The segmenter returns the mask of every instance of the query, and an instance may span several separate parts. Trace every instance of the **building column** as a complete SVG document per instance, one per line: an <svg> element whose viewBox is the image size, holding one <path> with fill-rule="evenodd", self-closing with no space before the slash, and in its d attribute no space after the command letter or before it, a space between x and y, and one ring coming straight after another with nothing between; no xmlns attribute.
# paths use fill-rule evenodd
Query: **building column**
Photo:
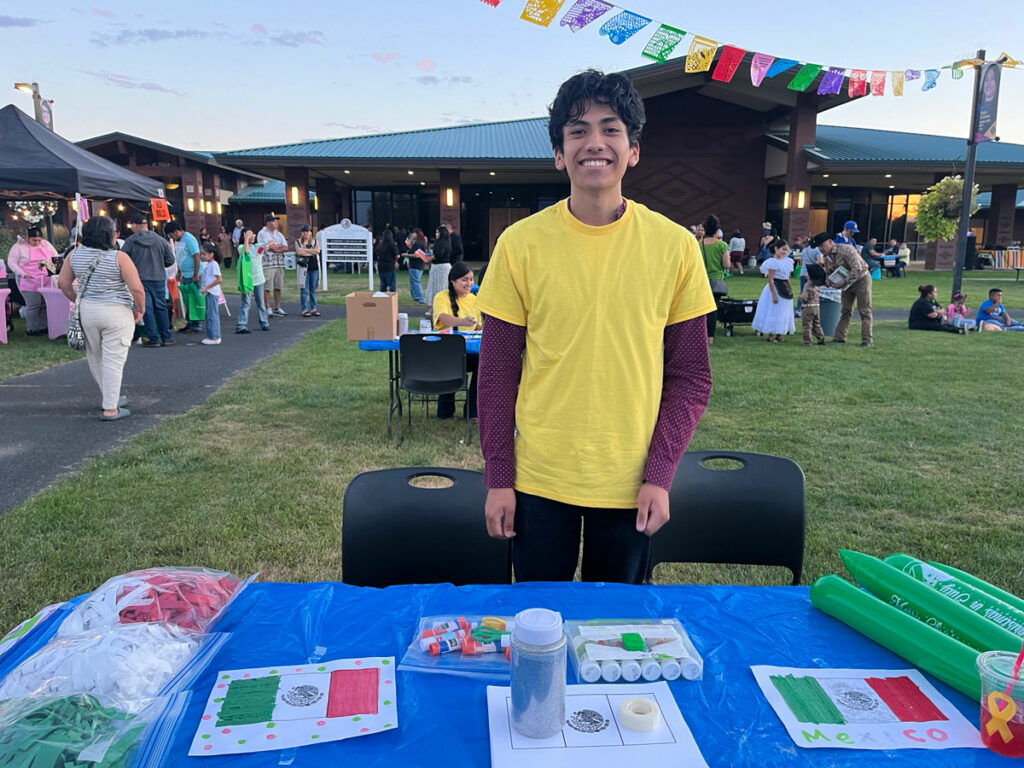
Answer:
<svg viewBox="0 0 1024 768"><path fill-rule="evenodd" d="M315 182L317 222L317 228L321 229L337 223L341 220L337 217L337 206L336 183L333 178L318 178Z"/></svg>
<svg viewBox="0 0 1024 768"><path fill-rule="evenodd" d="M287 236L290 247L294 247L294 243L298 238L302 226L310 224L310 215L308 193L309 171L304 167L297 168L285 168L285 192Z"/></svg>
<svg viewBox="0 0 1024 768"><path fill-rule="evenodd" d="M792 243L796 236L808 236L814 234L809 231L810 225L811 177L807 170L807 160L802 149L807 145L813 145L816 140L816 131L817 109L806 97L800 97L797 104L790 113L789 137L787 155L787 171L785 183L785 193L788 197L788 205L784 204L782 234Z"/></svg>
<svg viewBox="0 0 1024 768"><path fill-rule="evenodd" d="M999 184L992 187L988 221L985 231L984 244L987 247L1007 248L1013 239L1016 210L1016 201L1017 189L1016 184Z"/></svg>
<svg viewBox="0 0 1024 768"><path fill-rule="evenodd" d="M201 168L182 167L181 171L182 179L181 185L183 210L182 208L183 223L186 230L197 236L205 221L205 217L201 207L203 199L203 177ZM189 201L193 203L190 211Z"/></svg>
<svg viewBox="0 0 1024 768"><path fill-rule="evenodd" d="M461 206L460 183L460 170L439 169L440 184L439 191L440 213L440 223L451 226L454 231L461 234Z"/></svg>

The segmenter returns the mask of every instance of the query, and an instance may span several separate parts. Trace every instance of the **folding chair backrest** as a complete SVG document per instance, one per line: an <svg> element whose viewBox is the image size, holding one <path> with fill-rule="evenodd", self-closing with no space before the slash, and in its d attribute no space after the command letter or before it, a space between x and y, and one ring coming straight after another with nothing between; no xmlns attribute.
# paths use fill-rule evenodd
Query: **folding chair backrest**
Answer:
<svg viewBox="0 0 1024 768"><path fill-rule="evenodd" d="M792 460L769 455L728 451L685 452L678 468L670 492L670 521L652 539L651 572L656 564L663 562L770 565L787 567L793 574L792 585L798 584L802 573L805 524L805 484L802 469ZM715 459L729 459L742 465L734 469L712 469L705 463Z"/></svg>
<svg viewBox="0 0 1024 768"><path fill-rule="evenodd" d="M342 575L345 583L363 586L381 587L405 583L502 584L512 583L510 542L488 537L484 516L486 493L482 473L468 470L431 467L408 467L365 472L352 479L344 495L342 533ZM451 482L448 487L417 487L409 483L416 479L426 480L432 477Z"/></svg>
<svg viewBox="0 0 1024 768"><path fill-rule="evenodd" d="M401 388L415 393L438 394L437 385L441 385L444 393L466 388L466 353L465 338L458 334L403 334L399 339ZM452 387L449 383L461 379L461 385Z"/></svg>

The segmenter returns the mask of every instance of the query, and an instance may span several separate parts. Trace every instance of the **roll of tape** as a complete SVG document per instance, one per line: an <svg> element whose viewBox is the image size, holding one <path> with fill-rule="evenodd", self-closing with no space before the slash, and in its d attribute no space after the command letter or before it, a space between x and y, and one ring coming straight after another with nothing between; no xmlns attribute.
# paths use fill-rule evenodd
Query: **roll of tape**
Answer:
<svg viewBox="0 0 1024 768"><path fill-rule="evenodd" d="M641 668L639 662L632 660L623 661L621 667L622 675L622 679L627 682L633 682L639 679L641 675Z"/></svg>
<svg viewBox="0 0 1024 768"><path fill-rule="evenodd" d="M621 702L619 713L619 720L622 726L632 731L645 733L653 731L657 728L660 721L660 710L654 701L644 698L629 698Z"/></svg>

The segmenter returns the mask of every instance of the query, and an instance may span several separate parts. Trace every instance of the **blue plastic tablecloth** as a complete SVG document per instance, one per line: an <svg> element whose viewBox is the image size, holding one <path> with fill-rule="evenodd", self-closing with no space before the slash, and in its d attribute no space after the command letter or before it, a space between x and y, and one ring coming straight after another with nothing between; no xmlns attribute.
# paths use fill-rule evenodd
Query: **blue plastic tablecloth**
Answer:
<svg viewBox="0 0 1024 768"><path fill-rule="evenodd" d="M367 351L397 351L400 345L397 338L393 340L378 340L362 341L358 342L360 350ZM466 353L472 355L478 355L480 351L480 334L460 334L466 337Z"/></svg>
<svg viewBox="0 0 1024 768"><path fill-rule="evenodd" d="M625 585L528 583L511 586L398 586L380 590L333 583L305 584L257 583L242 593L215 629L234 633L193 685L194 694L165 751L161 768L249 768L287 765L315 767L334 765L373 766L490 766L484 681L445 675L398 671L398 730L283 752L230 756L190 758L186 755L218 670L307 662L312 654L328 659L375 655L403 657L420 616L453 613L511 614L536 605L561 611L564 618L621 618L676 617L683 623L704 660L704 679L699 682L676 682L669 684L709 766L826 766L836 768L898 764L931 768L966 768L1016 764L985 750L905 750L892 752L797 748L760 692L748 666L762 664L808 667L907 669L912 665L810 606L807 588L772 588L689 586L634 587ZM931 680L970 720L977 722L978 704L940 682Z"/></svg>

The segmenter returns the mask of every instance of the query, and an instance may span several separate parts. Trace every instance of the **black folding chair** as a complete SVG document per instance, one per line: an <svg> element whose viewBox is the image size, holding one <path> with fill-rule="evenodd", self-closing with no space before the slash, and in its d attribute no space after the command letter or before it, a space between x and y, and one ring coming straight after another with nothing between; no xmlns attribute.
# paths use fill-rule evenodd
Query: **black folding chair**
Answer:
<svg viewBox="0 0 1024 768"><path fill-rule="evenodd" d="M466 366L466 353L465 338L457 334L405 334L399 337L400 368L399 389L408 392L409 423L411 427L412 394L421 395L427 400L438 395L462 392L468 397L468 378ZM396 446L401 446L401 392L398 392L399 417L396 421ZM465 445L469 444L471 435L470 424L467 417L465 432Z"/></svg>
<svg viewBox="0 0 1024 768"><path fill-rule="evenodd" d="M366 472L356 476L349 484L344 496L342 531L342 575L345 583L361 586L380 587L405 583L510 584L512 576L510 541L488 537L483 509L487 494L482 473L468 470L430 467L408 467ZM446 487L417 487L410 483L418 478L425 481L433 477L450 484Z"/></svg>
<svg viewBox="0 0 1024 768"><path fill-rule="evenodd" d="M647 578L650 583L654 566L661 562L708 563L784 566L793 573L792 586L799 584L802 572L805 529L805 484L802 469L792 460L769 455L728 451L700 451L685 453L678 467L670 492L670 520L652 539L651 563ZM725 459L741 464L736 469L718 469L707 466L707 461Z"/></svg>

